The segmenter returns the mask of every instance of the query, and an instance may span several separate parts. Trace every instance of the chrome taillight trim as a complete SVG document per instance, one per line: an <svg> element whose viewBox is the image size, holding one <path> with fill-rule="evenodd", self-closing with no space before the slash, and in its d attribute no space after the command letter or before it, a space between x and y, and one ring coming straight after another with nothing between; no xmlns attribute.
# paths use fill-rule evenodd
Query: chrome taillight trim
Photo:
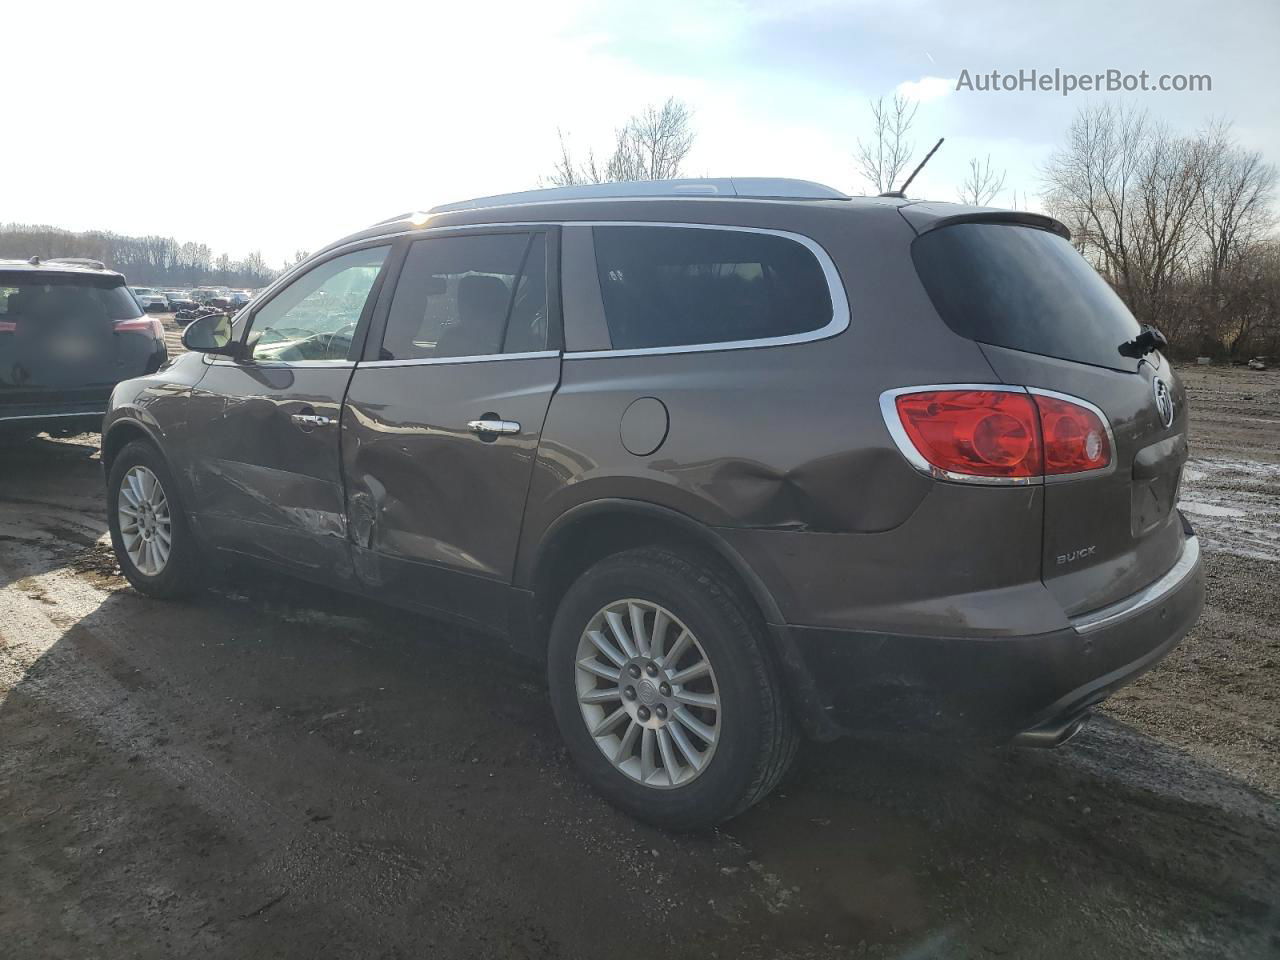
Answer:
<svg viewBox="0 0 1280 960"><path fill-rule="evenodd" d="M1110 457L1107 465L1101 468L1064 474L1046 474L1043 480L1047 483L1060 483L1095 477L1100 477L1113 473L1116 468L1117 453L1113 429L1106 414L1094 404L1082 398L1068 394L1036 387L1028 387L1027 391L1034 396L1043 396L1068 402L1089 410L1098 417L1103 426L1109 446Z"/></svg>
<svg viewBox="0 0 1280 960"><path fill-rule="evenodd" d="M943 383L894 388L882 392L879 396L879 404L883 420L894 443L907 461L919 472L934 479L978 485L995 486L1023 486L1067 482L1109 474L1115 470L1117 455L1113 430L1105 413L1095 405L1079 397L1040 388L1002 384L964 383ZM895 401L900 396L941 390L976 390L1046 396L1078 405L1093 412L1103 424L1110 447L1110 462L1106 467L1069 474L1041 475L1026 477L995 477L966 474L942 469L931 464L915 447L902 424Z"/></svg>

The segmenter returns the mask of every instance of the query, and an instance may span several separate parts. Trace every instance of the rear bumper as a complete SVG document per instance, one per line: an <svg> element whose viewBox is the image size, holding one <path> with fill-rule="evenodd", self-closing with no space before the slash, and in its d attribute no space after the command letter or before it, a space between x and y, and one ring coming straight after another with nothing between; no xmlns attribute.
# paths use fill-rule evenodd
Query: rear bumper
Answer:
<svg viewBox="0 0 1280 960"><path fill-rule="evenodd" d="M1180 561L1161 579L1119 603L1072 619L1068 628L1045 634L994 638L925 637L795 626L774 626L778 650L790 677L793 695L809 733L820 740L855 732L923 732L976 735L1049 746L1065 741L1078 726L1077 720L1091 707L1150 668L1175 647L1200 616L1204 597L1204 576L1197 538L1188 534Z"/></svg>

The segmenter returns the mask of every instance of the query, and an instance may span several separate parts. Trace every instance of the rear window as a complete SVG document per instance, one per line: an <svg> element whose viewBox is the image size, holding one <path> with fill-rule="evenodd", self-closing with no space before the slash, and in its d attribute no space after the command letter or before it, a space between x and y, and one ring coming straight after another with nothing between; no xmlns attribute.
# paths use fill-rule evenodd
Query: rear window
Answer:
<svg viewBox="0 0 1280 960"><path fill-rule="evenodd" d="M6 323L15 324L21 321L41 321L51 317L73 317L80 319L125 320L141 316L142 312L126 286L119 280L88 278L74 275L19 273L0 273L0 316Z"/></svg>
<svg viewBox="0 0 1280 960"><path fill-rule="evenodd" d="M826 277L813 252L798 242L772 234L701 228L629 226L598 226L593 228L597 265L606 319L614 350L699 345L782 337L810 333L829 325L834 313Z"/></svg>
<svg viewBox="0 0 1280 960"><path fill-rule="evenodd" d="M1120 298L1066 239L1044 230L1009 224L970 223L948 226L924 234L913 242L912 253L916 269L936 309L950 328L960 335L984 343L1072 361L1132 371L1137 362L1120 355L1119 346L1138 335L1140 327Z"/></svg>

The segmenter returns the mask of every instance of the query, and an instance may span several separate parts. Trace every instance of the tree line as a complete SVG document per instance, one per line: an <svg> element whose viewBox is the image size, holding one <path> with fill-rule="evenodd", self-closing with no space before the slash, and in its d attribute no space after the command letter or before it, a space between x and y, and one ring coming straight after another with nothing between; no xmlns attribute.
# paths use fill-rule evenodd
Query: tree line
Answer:
<svg viewBox="0 0 1280 960"><path fill-rule="evenodd" d="M10 223L0 226L0 258L27 259L35 255L45 260L56 257L82 257L102 261L108 268L123 273L131 284L164 287L222 286L252 288L264 286L280 273L268 265L260 252L254 251L242 259L233 259L225 253L215 255L207 244L177 241L173 238L157 236L132 237L105 231L76 232L51 226Z"/></svg>
<svg viewBox="0 0 1280 960"><path fill-rule="evenodd" d="M1180 133L1152 119L1145 111L1102 104L1082 108L1040 174L1040 198L1045 210L1071 229L1074 244L1124 300L1137 319L1163 331L1175 356L1249 357L1258 354L1280 356L1280 247L1275 209L1276 168L1258 152L1242 148L1226 123L1214 122L1195 134ZM611 149L599 158L593 150L576 156L564 131L559 131L560 157L546 180L555 185L679 178L696 138L691 109L670 97L660 106L647 106L616 129ZM858 138L852 168L871 194L898 188L917 155L911 135L918 104L900 95L870 101L869 136ZM999 205L1006 186L1006 171L993 166L990 155L972 159L955 199L974 206ZM1021 205L1014 190L1010 207L1026 206L1026 193Z"/></svg>

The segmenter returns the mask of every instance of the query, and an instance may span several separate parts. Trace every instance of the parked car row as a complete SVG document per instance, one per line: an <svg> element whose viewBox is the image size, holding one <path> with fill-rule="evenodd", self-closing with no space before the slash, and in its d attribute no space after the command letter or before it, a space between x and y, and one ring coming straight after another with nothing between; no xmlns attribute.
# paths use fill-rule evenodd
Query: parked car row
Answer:
<svg viewBox="0 0 1280 960"><path fill-rule="evenodd" d="M141 307L148 312L165 312L192 311L203 305L209 305L221 310L234 311L251 301L253 296L252 291L210 287L203 287L192 290L164 290L136 285L129 288Z"/></svg>

